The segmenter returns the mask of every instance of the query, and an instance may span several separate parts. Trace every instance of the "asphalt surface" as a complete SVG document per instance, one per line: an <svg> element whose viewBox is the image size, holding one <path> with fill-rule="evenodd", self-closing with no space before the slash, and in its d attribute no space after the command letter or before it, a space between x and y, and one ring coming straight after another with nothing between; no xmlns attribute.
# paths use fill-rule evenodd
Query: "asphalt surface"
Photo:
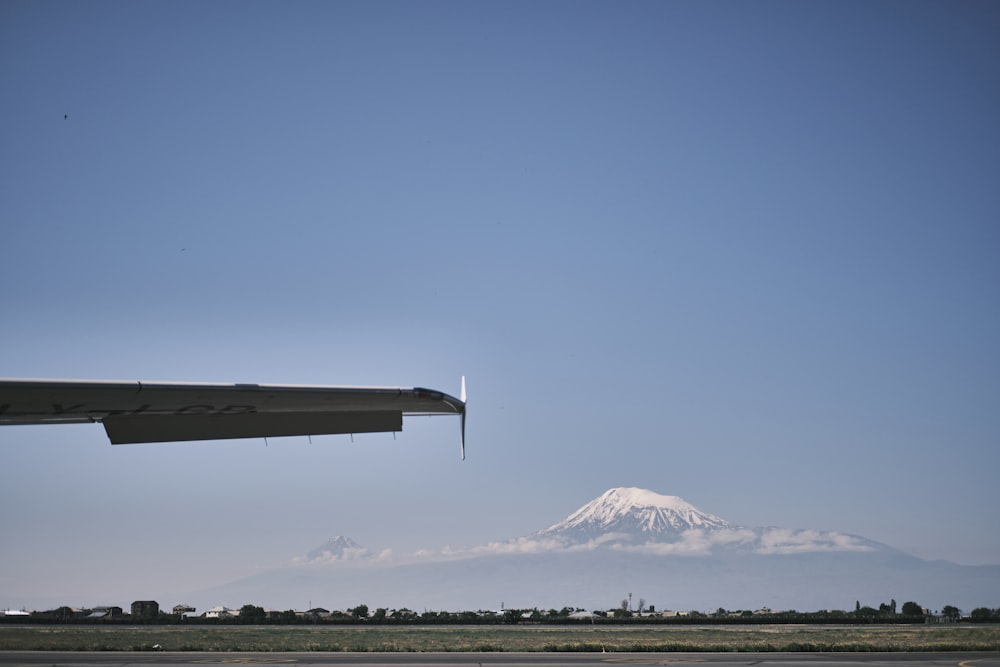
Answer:
<svg viewBox="0 0 1000 667"><path fill-rule="evenodd" d="M1000 653L964 652L929 653L316 653L96 652L0 651L0 665L15 667L73 666L86 667L167 667L209 665L263 665L305 667L324 665L370 667L569 667L632 665L661 665L703 667L1000 667Z"/></svg>

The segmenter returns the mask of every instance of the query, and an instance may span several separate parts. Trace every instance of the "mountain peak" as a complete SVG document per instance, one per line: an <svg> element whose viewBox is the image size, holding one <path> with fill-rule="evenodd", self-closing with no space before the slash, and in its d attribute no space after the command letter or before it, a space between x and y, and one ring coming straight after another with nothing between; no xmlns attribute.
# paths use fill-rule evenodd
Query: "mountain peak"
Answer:
<svg viewBox="0 0 1000 667"><path fill-rule="evenodd" d="M623 533L636 538L651 538L692 529L728 529L733 527L728 521L699 509L677 496L664 495L645 489L630 487L619 487L611 489L582 507L561 522L540 531L539 535L569 537L573 539L586 539L611 533Z"/></svg>
<svg viewBox="0 0 1000 667"><path fill-rule="evenodd" d="M309 552L303 561L311 563L362 559L371 556L369 550L348 537L338 535L331 538L325 543Z"/></svg>

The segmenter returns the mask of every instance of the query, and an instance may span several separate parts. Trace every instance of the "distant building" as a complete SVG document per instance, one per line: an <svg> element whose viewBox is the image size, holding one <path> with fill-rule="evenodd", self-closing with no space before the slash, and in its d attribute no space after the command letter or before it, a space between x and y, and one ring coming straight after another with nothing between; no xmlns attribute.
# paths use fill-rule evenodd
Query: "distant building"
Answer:
<svg viewBox="0 0 1000 667"><path fill-rule="evenodd" d="M239 616L240 610L233 609L220 605L207 610L204 614L204 618L230 618Z"/></svg>
<svg viewBox="0 0 1000 667"><path fill-rule="evenodd" d="M86 618L95 619L99 619L104 618L108 619L113 618L119 618L123 616L123 608L116 606L100 606L92 608Z"/></svg>
<svg viewBox="0 0 1000 667"><path fill-rule="evenodd" d="M155 620L159 614L159 606L157 601L134 601L131 606L131 614L134 620Z"/></svg>
<svg viewBox="0 0 1000 667"><path fill-rule="evenodd" d="M331 611L327 609L320 607L315 607L303 613L303 617L314 620L322 618L329 618L331 615Z"/></svg>

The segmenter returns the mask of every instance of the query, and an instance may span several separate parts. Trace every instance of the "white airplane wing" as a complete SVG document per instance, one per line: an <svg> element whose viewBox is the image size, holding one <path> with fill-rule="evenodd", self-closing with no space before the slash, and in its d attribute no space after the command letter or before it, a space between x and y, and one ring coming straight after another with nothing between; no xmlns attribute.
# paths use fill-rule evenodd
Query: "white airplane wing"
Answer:
<svg viewBox="0 0 1000 667"><path fill-rule="evenodd" d="M464 460L465 391L463 378L461 400L441 392L424 388L186 383L18 379L0 379L0 425L89 423L102 422L112 444L401 431L403 415L462 415L462 455Z"/></svg>

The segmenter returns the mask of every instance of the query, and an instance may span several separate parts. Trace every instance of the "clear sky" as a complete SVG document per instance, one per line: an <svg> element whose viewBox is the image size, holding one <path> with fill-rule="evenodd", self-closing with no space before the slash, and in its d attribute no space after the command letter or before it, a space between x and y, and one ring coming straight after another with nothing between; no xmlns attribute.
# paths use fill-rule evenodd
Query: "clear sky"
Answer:
<svg viewBox="0 0 1000 667"><path fill-rule="evenodd" d="M99 425L0 428L0 608L30 606L45 598L76 605L126 604L153 591L195 589L289 562L339 533L375 551L470 546L541 530L612 486L637 486L676 496L735 523L856 533L930 559L1000 564L1000 186L1000 5L994 2L155 2L6 2L0 12L0 376L422 386L457 394L462 374L469 387L468 461L459 461L457 419L410 418L395 440L391 434L111 447Z"/></svg>

